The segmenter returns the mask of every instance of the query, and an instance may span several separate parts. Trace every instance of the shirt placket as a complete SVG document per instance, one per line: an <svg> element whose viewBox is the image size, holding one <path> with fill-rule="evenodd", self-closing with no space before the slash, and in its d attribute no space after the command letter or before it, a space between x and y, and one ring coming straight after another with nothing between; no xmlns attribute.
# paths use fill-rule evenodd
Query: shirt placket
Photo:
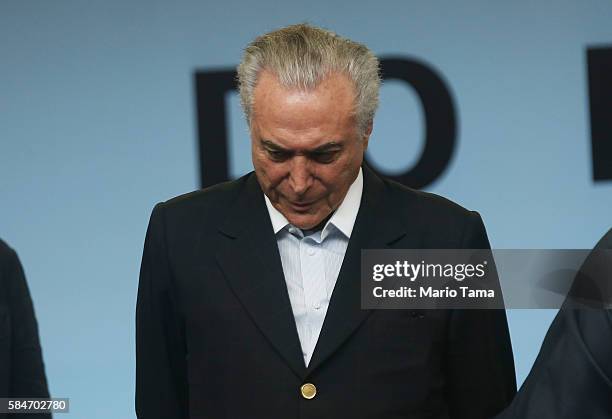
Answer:
<svg viewBox="0 0 612 419"><path fill-rule="evenodd" d="M308 353L307 357L309 360L315 347L316 339L320 331L317 326L320 322L323 309L323 305L326 298L325 273L325 256L321 244L316 242L312 237L305 237L300 242L300 256L303 284L305 305L307 313L308 347Z"/></svg>

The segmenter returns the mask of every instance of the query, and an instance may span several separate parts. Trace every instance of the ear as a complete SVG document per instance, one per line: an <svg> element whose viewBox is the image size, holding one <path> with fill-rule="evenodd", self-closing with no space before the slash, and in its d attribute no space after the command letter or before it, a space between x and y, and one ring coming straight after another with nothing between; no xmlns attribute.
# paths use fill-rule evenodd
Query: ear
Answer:
<svg viewBox="0 0 612 419"><path fill-rule="evenodd" d="M368 144L370 135L371 135L373 128L373 121L370 121L367 126L362 138L363 144L363 151L365 152L367 149Z"/></svg>

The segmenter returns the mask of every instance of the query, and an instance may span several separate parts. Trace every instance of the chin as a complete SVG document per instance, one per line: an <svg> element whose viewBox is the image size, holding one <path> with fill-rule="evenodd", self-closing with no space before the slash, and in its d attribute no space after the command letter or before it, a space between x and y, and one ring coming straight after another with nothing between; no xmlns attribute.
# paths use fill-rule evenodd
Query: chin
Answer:
<svg viewBox="0 0 612 419"><path fill-rule="evenodd" d="M298 216L291 217L288 221L295 226L301 229L310 229L317 226L322 222L325 217L321 218L315 218L312 216Z"/></svg>

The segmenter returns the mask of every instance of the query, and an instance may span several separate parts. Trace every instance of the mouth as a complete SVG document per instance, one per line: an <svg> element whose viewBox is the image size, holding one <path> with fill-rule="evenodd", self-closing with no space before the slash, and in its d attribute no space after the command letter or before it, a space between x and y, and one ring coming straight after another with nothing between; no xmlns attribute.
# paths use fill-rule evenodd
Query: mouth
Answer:
<svg viewBox="0 0 612 419"><path fill-rule="evenodd" d="M298 212L304 212L310 208L313 204L315 202L296 202L288 201L289 206L295 211Z"/></svg>

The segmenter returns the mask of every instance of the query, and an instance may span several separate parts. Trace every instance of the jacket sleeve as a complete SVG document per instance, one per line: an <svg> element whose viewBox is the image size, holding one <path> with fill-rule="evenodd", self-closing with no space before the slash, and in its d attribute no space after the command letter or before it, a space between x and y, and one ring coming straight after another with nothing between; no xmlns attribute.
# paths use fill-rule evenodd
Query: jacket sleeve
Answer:
<svg viewBox="0 0 612 419"><path fill-rule="evenodd" d="M16 253L5 245L7 251L6 256L2 262L7 288L7 297L11 326L11 342L9 394L2 397L26 398L31 397L49 397L49 393L45 373L38 333L38 328L33 306L22 266ZM23 419L34 417L42 419L52 417L47 414L23 414Z"/></svg>
<svg viewBox="0 0 612 419"><path fill-rule="evenodd" d="M188 390L186 372L186 353L184 329L177 307L167 249L163 209L163 204L157 204L152 213L146 235L139 279L136 314L136 412L138 418L151 419L157 418L176 419L188 417Z"/></svg>
<svg viewBox="0 0 612 419"><path fill-rule="evenodd" d="M454 419L480 419L490 418L509 405L516 392L516 381L513 357L505 310L479 309L453 310L450 316L447 357L449 384L447 388L450 412L450 417ZM485 228L481 218L477 213L472 212L466 225L461 245L464 249L489 249L490 247Z"/></svg>

